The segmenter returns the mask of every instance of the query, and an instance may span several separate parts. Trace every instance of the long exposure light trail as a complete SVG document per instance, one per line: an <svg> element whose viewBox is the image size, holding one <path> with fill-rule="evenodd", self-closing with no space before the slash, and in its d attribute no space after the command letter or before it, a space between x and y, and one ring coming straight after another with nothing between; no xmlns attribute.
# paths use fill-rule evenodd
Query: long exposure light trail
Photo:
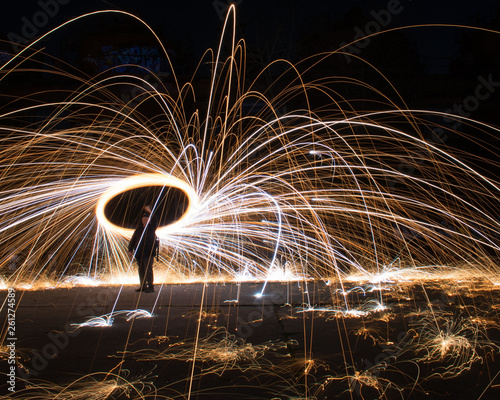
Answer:
<svg viewBox="0 0 500 400"><path fill-rule="evenodd" d="M23 291L76 288L117 290L105 301L90 299L92 315L78 315L64 332L58 330L49 337L66 346L71 335L108 331L126 341L118 352L103 357L116 363L101 375L92 373L65 386L26 379L18 398L39 398L59 392L61 398L84 398L90 394L84 386L92 382L98 399L124 394L144 398L189 398L205 394L201 380L237 375L242 388L267 389L266 396L310 399L371 397L411 399L416 392L424 395L435 380L454 379L481 364L488 368L498 356L498 305L500 244L500 183L494 171L500 166L495 139L500 133L499 126L444 112L409 108L383 71L356 56L379 80L377 84L339 75L309 80L311 72L342 56L342 49L312 56L295 64L285 60L274 61L255 74L246 70L246 43L236 38L236 10L230 6L217 50L207 50L190 80L181 84L165 46L147 23L127 12L108 10L82 15L41 36L0 67L0 85L15 84L27 74L55 77L66 82L64 88L5 98L0 109L0 287ZM150 71L155 84L135 75L111 70L90 76L60 60L57 68L43 58L51 56L37 47L53 35L70 31L75 23L109 14L122 17L144 28L161 49L172 73L167 84ZM125 251L142 206L148 203L160 217L159 237L162 247L155 268L156 294L124 298L127 287L137 282L135 267ZM482 152L470 155L465 149L428 139L436 126ZM256 330L271 320L285 340L275 340ZM460 121L467 133L433 122L438 118ZM127 102L118 96L123 87L142 90ZM34 363L20 351L17 360L25 373ZM162 366L172 361L176 375L168 383ZM323 356L315 343L320 339L336 349ZM185 314L171 305L180 299L193 309ZM129 377L130 360L141 364L140 373ZM173 297L177 283L190 283L185 291ZM198 87L197 76L205 74L209 67L209 81ZM493 372L484 390L496 389ZM168 315L160 334L155 322ZM372 359L362 352L382 348ZM2 344L0 358L7 359L9 350ZM175 327L186 319L185 333ZM271 84L265 77L276 69ZM498 38L499 32L479 30ZM134 341L136 329L145 335ZM167 319L176 312L175 325Z"/></svg>

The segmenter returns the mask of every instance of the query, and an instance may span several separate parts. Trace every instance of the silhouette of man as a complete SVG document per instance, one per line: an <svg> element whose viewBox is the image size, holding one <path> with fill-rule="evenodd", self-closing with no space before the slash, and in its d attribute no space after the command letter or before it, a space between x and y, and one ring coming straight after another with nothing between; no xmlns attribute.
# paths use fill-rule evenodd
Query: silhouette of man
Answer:
<svg viewBox="0 0 500 400"><path fill-rule="evenodd" d="M138 270L140 282L140 287L136 290L137 292L142 291L148 293L154 292L153 281L153 266L156 249L156 230L158 226L158 222L155 216L151 212L151 208L148 206L144 206L141 217L138 225L133 234L128 247L128 253L131 258L134 256L138 263Z"/></svg>

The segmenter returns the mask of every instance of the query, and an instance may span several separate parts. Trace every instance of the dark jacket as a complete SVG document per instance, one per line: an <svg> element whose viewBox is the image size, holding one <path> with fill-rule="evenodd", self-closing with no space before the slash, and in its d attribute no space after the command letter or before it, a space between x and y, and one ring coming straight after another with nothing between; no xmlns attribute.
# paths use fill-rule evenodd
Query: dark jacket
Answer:
<svg viewBox="0 0 500 400"><path fill-rule="evenodd" d="M147 257L154 256L155 251L156 237L156 231L158 223L155 217L151 217L150 221L145 229L143 226L141 221L138 226L134 232L132 237L129 243L128 250L134 253L136 259L141 259Z"/></svg>

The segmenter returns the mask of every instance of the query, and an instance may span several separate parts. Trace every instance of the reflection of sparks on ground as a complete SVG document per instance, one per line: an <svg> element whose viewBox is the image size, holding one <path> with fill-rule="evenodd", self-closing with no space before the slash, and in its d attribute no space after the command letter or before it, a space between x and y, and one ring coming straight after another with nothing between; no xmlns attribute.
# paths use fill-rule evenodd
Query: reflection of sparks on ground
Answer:
<svg viewBox="0 0 500 400"><path fill-rule="evenodd" d="M346 309L341 307L337 307L329 306L325 307L307 306L297 309L297 313L303 313L310 312L317 313L323 315L329 314L333 314L334 318L347 317L362 317L367 316L371 313L377 313L388 310L388 307L377 300L370 300L364 303L363 303L361 307L357 308Z"/></svg>
<svg viewBox="0 0 500 400"><path fill-rule="evenodd" d="M366 398L373 396L390 399L395 397L409 398L413 390L423 391L427 382L460 376L464 372L486 362L498 352L499 344L490 340L487 336L499 331L500 326L487 310L482 310L479 301L485 293L491 293L488 285L469 290L475 284L449 282L450 286L443 289L444 281L437 281L435 286L444 297L435 295L427 299L420 283L388 283L384 291L385 306L383 310L376 310L380 305L377 291L371 292L360 286L345 287L351 308L347 310L339 306L326 305L332 294L344 298L334 286L324 284L313 293L320 306L296 306L305 288L300 288L294 283L293 304L286 304L287 284L280 283L270 284L270 293L282 290L279 297L263 296L263 305L258 304L249 312L245 310L254 300L247 288L244 306L219 302L220 306L186 307L187 313L176 314L177 322L167 329L179 332L179 336L142 334L139 340L132 340L124 352L111 353L111 359L118 359L125 369L131 365L142 370L171 368L182 372L171 381L172 370L168 372L168 385L161 379L154 382L157 391L163 394L177 390L195 379L192 395L197 395L198 379L201 385L213 375L227 380L230 375L237 389L239 384L249 388L253 387L270 394L309 399L342 393L349 398L349 392L359 393ZM351 354L346 350L344 363L340 360L341 355L322 356L321 351L305 352L300 340L301 333L289 328L283 331L297 335L287 340L246 340L226 328L236 315L242 315L242 321L252 330L264 323L266 327L278 324L287 327L314 324L317 335L324 334L338 347L338 335L346 335L352 347L355 343L378 349L372 357L360 353L361 359L351 360ZM225 294L231 295L238 284L233 282L231 289L225 284L198 284L193 286L214 294L206 297L213 298L220 297L216 289L223 289ZM197 339L192 335L182 337L183 330L178 328L182 323L183 319L186 325L201 326L204 333ZM450 307L446 292L456 297L465 306L449 309L459 311L458 315L446 310ZM96 334L103 335L120 323L106 327L86 329L86 335L97 329ZM163 309L149 322L143 321L142 327L150 327L166 314ZM149 315L141 310L117 312L124 320L135 313ZM191 377L182 376L183 368L190 369L192 364L194 373ZM338 330L339 321L348 328L344 334ZM404 301L409 291L415 294L411 301ZM186 285L170 285L183 292ZM166 329L161 323L156 329L156 334ZM105 322L111 315L107 314L101 317ZM400 333L396 329L403 329L405 324L408 328ZM313 296L312 283L309 290ZM164 293L163 299L170 297ZM141 324L139 319L133 324ZM255 283L251 287L261 286Z"/></svg>
<svg viewBox="0 0 500 400"><path fill-rule="evenodd" d="M124 376L119 376L111 372L106 373L96 373L87 375L78 379L66 386L61 386L50 383L42 382L30 382L29 386L25 389L17 391L12 397L33 400L44 400L48 398L66 400L82 400L87 399L104 400L112 398L120 398L121 395L126 398L143 399L143 393L151 390L151 384L147 382L147 377L141 377L131 381Z"/></svg>
<svg viewBox="0 0 500 400"><path fill-rule="evenodd" d="M349 391L352 393L360 394L363 399L362 393L366 390L366 387L371 388L375 390L379 399L390 399L394 392L396 392L398 398L403 398L403 390L389 380L378 376L380 371L385 369L385 365L381 366L377 366L371 370L359 371L354 371L353 375L348 375L347 379L349 383Z"/></svg>
<svg viewBox="0 0 500 400"><path fill-rule="evenodd" d="M423 133L439 126L427 117L457 118L477 134L467 138L461 132L451 132L497 156L487 139L499 135L498 128L449 114L408 109L365 82L349 81L368 96L362 110L372 101L376 111L356 111L361 103L339 96L344 79L330 78L308 84L306 71L340 54L319 55L292 66L283 61L286 70L269 89L263 73L248 85L244 72L245 42L232 43L229 24L235 13L232 6L217 55L206 62L213 66L208 104L196 104L194 82L181 87L173 73L173 93L161 92L139 77L103 76L77 79L79 90L49 104L37 94L26 96L20 109L0 112L1 202L0 234L5 239L0 250L1 286L27 290L137 283L135 269L124 250L131 232L112 225L104 216L103 207L113 195L134 188L157 184L181 188L191 201L185 216L158 231L162 246L155 272L156 283L220 282L237 285L237 296L226 300L238 313L242 282L260 282L254 300L266 302L268 282L291 282L300 286L302 299L281 306L290 308L281 321L301 318L305 325L315 318L356 325L354 339L389 345L390 355L367 366L357 366L348 341L337 367L315 359L308 349L291 363L273 363L267 359L292 346L292 341L252 344L220 328L211 334L167 345L165 336L157 339L161 350L145 349L124 352L122 357L146 362L185 361L193 363L188 387L205 372L222 374L229 370L254 371L257 382L274 376L293 398L313 398L342 382L346 391L364 393L372 388L380 398L389 398L395 391L402 399L425 379L456 377L486 357L481 352L498 352L498 344L488 339L488 332L499 328L497 321L472 306L459 318L443 309L483 291L498 290L499 222L496 215L499 199L499 183L462 162L450 148L425 140ZM118 393L140 399L143 390L155 390L146 383L131 382L110 372L102 382L90 375L66 387L41 384L35 389L60 398L83 398L90 393L83 386L93 381L91 397L103 399ZM75 329L111 327L118 316L129 320L153 317L147 310L117 311L70 325ZM30 46L1 67L3 81L24 71L14 67L28 56L42 74L62 73L36 61L39 54ZM130 104L122 104L111 91L112 86L131 84L127 79L149 88ZM394 339L389 323L398 312L412 319L401 340ZM202 323L215 328L220 311L203 310L203 300L196 315L199 334ZM308 288L326 280L327 299L317 305ZM435 368L421 380L420 371L410 378L401 367L405 363L418 370L425 363ZM259 326L266 318L263 305L261 312L249 314L241 326ZM437 304L431 302L429 291L436 288L447 294ZM403 160L418 171L411 175L394 169ZM257 115L243 113L246 104L262 104ZM51 115L39 123L25 115ZM315 344L304 330L304 347ZM225 39L231 51L224 59ZM499 310L495 299L490 299L492 310ZM306 104L322 104L317 108L306 108ZM80 76L72 70L67 79ZM419 295L419 305L409 305ZM269 315L279 315L273 305ZM281 394L272 386L270 393ZM203 371L195 376L195 367Z"/></svg>
<svg viewBox="0 0 500 400"><path fill-rule="evenodd" d="M260 369L261 367L259 360L262 359L266 352L275 352L286 348L292 344L281 342L269 342L259 345L254 345L245 342L245 340L227 332L224 328L219 328L211 334L199 340L196 352L196 362L209 366L203 368L207 372L214 372L221 374L227 370L238 369L244 371L247 369ZM140 361L155 361L176 360L188 362L193 362L195 344L193 339L172 343L165 343L167 339L163 337L159 337L156 341L166 347L162 350L146 349L142 349L126 355ZM152 342L152 338L147 342Z"/></svg>
<svg viewBox="0 0 500 400"><path fill-rule="evenodd" d="M82 323L74 323L70 325L76 330L80 328L87 327L101 327L112 326L114 321L117 316L125 316L126 321L129 321L133 319L147 318L151 318L152 314L148 311L138 309L140 310L135 310L127 311L129 310L114 311L108 314L102 316L94 317L89 318L88 320Z"/></svg>
<svg viewBox="0 0 500 400"><path fill-rule="evenodd" d="M417 340L415 352L422 355L416 361L443 363L441 367L435 367L433 374L442 377L452 377L470 369L475 362L482 360L482 357L478 354L478 350L483 350L486 355L487 350L495 352L499 351L499 346L490 342L481 322L469 317L458 317L451 315L436 315L431 314L424 317L412 324L417 334Z"/></svg>
<svg viewBox="0 0 500 400"><path fill-rule="evenodd" d="M10 348L3 344L1 344L0 347L0 360L6 360L9 358Z"/></svg>

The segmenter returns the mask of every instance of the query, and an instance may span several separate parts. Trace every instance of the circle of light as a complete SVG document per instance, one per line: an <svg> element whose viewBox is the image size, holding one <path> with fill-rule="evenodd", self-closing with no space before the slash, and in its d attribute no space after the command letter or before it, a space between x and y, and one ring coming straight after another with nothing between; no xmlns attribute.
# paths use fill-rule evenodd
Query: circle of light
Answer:
<svg viewBox="0 0 500 400"><path fill-rule="evenodd" d="M127 237L131 237L134 230L121 227L110 222L106 217L104 211L106 204L113 198L119 194L137 188L151 186L164 186L173 187L181 190L187 195L189 202L188 206L182 217L170 224L157 228L157 235L165 235L174 232L182 226L185 226L186 222L191 218L198 208L199 204L199 197L192 187L184 181L171 175L158 173L134 175L120 180L103 193L96 206L96 214L99 224L105 231Z"/></svg>

